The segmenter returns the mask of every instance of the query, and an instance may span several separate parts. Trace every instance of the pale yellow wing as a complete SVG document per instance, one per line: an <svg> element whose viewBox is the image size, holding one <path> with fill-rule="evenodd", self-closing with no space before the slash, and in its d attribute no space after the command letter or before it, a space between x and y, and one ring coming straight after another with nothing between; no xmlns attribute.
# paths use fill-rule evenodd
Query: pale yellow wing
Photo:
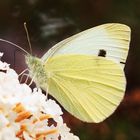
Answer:
<svg viewBox="0 0 140 140"><path fill-rule="evenodd" d="M83 121L90 122L100 122L102 121L112 114L120 103L124 95L126 82L123 70L122 69L119 64L116 63L103 57L99 57L87 55L58 55L60 56L55 56L48 59L48 61L44 64L46 73L49 79L48 82L49 93L69 112L76 117ZM46 87L45 83L42 83L42 88L46 91Z"/></svg>
<svg viewBox="0 0 140 140"><path fill-rule="evenodd" d="M59 55L64 54L85 54L98 56L99 51L101 50L105 50L106 52L106 57L112 60L114 60L118 62L118 63L122 62L125 63L128 52L129 45L130 41L130 28L127 26L123 24L115 23L107 23L109 24L105 24L98 26L92 28L79 33L75 35L64 40L57 44L48 51L42 58L43 61L45 61L50 57Z"/></svg>

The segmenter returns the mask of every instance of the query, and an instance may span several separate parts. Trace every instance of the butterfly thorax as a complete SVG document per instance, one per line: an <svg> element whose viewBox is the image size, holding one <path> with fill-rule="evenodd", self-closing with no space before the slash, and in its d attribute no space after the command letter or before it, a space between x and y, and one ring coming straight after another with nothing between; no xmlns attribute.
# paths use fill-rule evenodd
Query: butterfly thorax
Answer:
<svg viewBox="0 0 140 140"><path fill-rule="evenodd" d="M29 74L32 79L33 77L33 82L34 80L37 85L38 86L44 89L44 87L48 86L47 85L47 78L48 80L47 76L48 78L46 71L45 73L44 66L42 60L36 57L30 55L31 56L27 55L29 56L26 56L26 62L28 66L29 70ZM44 85L45 83L46 85Z"/></svg>

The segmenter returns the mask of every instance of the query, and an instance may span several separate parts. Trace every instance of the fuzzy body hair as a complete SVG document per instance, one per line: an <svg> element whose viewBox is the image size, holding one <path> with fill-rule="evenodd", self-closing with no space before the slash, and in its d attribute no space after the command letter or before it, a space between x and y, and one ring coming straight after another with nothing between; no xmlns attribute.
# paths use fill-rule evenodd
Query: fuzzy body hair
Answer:
<svg viewBox="0 0 140 140"><path fill-rule="evenodd" d="M46 71L45 73L44 65L42 61L40 61L42 60L38 58L30 55L27 55L26 58L26 63L28 66L29 70L29 74L32 79L33 77L33 81L37 84L36 85L44 90L47 90L48 76L46 75L48 75Z"/></svg>

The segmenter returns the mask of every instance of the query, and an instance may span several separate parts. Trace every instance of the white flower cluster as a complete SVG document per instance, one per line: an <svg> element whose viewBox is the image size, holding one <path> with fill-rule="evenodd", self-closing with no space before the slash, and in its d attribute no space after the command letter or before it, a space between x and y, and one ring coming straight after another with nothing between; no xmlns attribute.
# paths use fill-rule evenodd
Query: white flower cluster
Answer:
<svg viewBox="0 0 140 140"><path fill-rule="evenodd" d="M61 114L62 115L63 114L60 107L55 101L51 99L47 100L45 95L43 95L40 89L34 89L32 93L32 91L30 87L24 83L25 84L20 84L19 82L17 73L12 69L11 69L7 63L0 61L0 140L79 140L79 138L71 133L70 134L70 130L63 121ZM2 55L2 53L0 53L0 58Z"/></svg>

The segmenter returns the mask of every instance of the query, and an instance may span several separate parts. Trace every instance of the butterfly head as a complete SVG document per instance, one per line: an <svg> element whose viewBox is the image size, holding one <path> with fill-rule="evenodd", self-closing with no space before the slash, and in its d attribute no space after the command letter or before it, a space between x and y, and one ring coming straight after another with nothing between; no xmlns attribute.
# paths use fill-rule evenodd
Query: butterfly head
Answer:
<svg viewBox="0 0 140 140"><path fill-rule="evenodd" d="M36 57L31 55L27 55L26 58L26 62L28 66L29 70L29 74L31 77L39 87L44 88L46 85L43 84L47 83L48 76L47 75L44 69L44 66L42 60Z"/></svg>
<svg viewBox="0 0 140 140"><path fill-rule="evenodd" d="M30 73L31 75L39 73L42 69L42 64L41 59L40 59L36 57L31 55L27 55L26 58L26 64L27 64L30 71Z"/></svg>
<svg viewBox="0 0 140 140"><path fill-rule="evenodd" d="M36 57L31 55L27 55L26 58L26 62L28 66L28 67L32 69L41 65L41 60L40 59Z"/></svg>

